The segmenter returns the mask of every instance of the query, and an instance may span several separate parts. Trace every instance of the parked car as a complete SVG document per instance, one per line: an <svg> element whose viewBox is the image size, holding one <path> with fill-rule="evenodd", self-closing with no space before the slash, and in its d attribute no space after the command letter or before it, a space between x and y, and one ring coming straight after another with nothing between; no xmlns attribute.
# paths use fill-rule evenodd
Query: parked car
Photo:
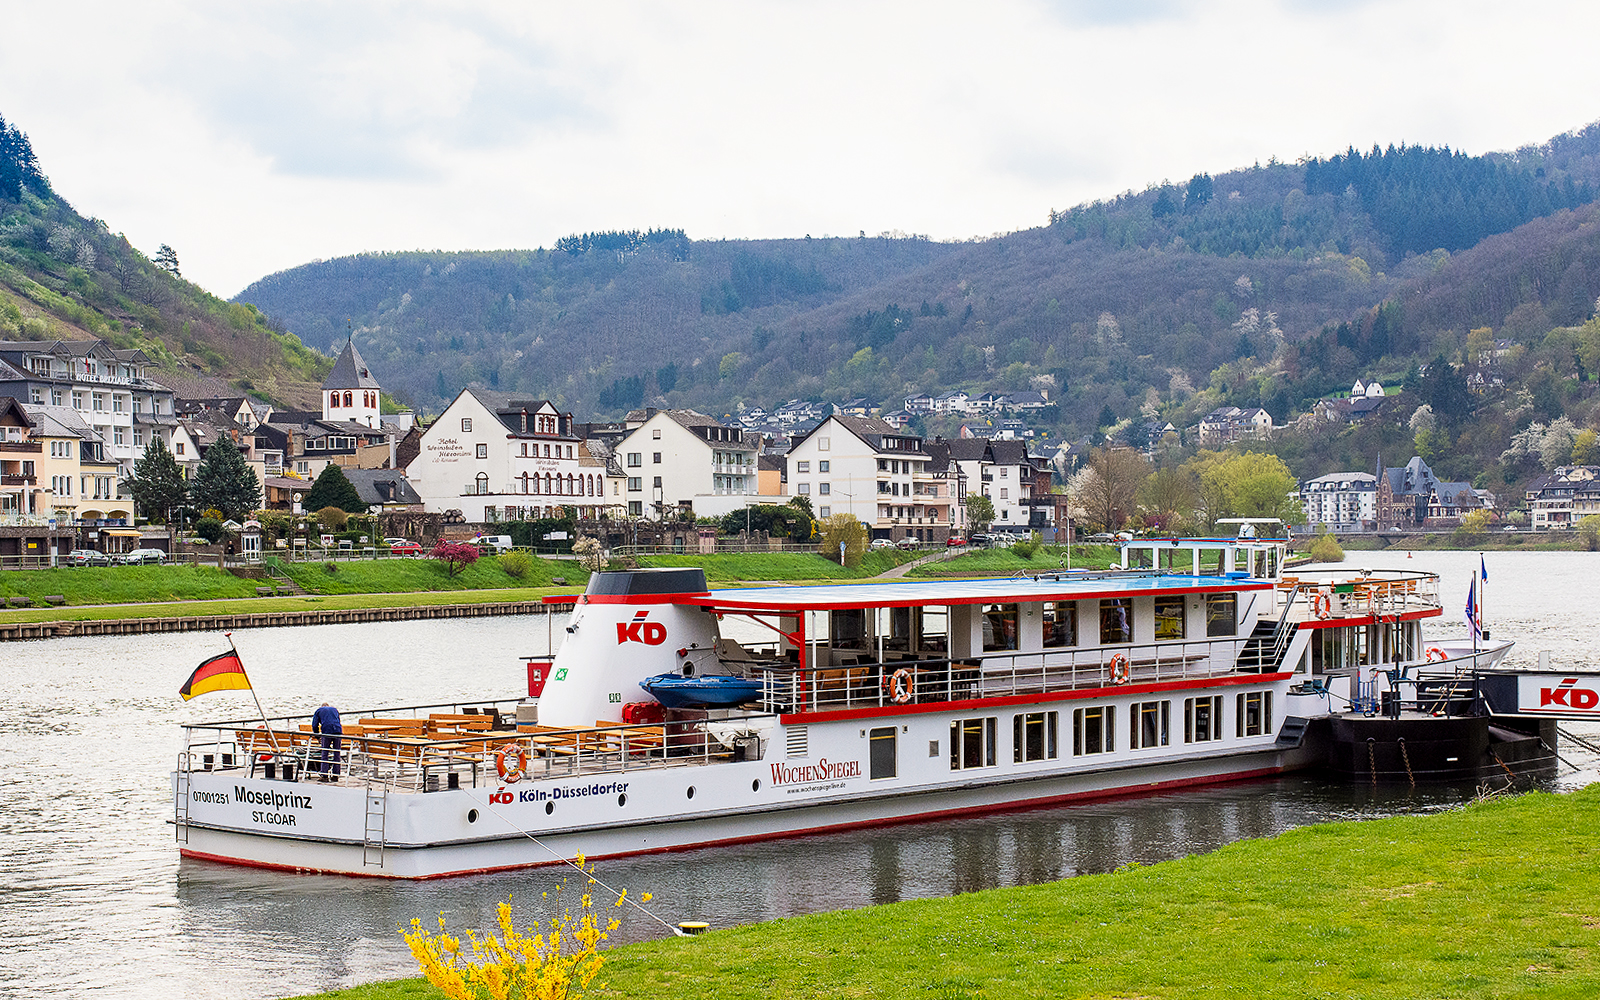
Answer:
<svg viewBox="0 0 1600 1000"><path fill-rule="evenodd" d="M514 544L510 535L479 535L475 541L481 551L486 552L490 551L499 554L510 550Z"/></svg>
<svg viewBox="0 0 1600 1000"><path fill-rule="evenodd" d="M974 546L979 547L987 547L990 543L990 536L985 533L975 533L969 536L969 543Z"/></svg>
<svg viewBox="0 0 1600 1000"><path fill-rule="evenodd" d="M74 549L67 558L67 565L76 567L87 566L107 566L111 564L110 557L105 553L91 549Z"/></svg>
<svg viewBox="0 0 1600 1000"><path fill-rule="evenodd" d="M1116 540L1116 536L1110 533L1103 532L1090 535L1086 540L1088 543L1111 543Z"/></svg>
<svg viewBox="0 0 1600 1000"><path fill-rule="evenodd" d="M952 535L946 539L946 545L950 547L961 546L968 544L966 539L960 536Z"/></svg>
<svg viewBox="0 0 1600 1000"><path fill-rule="evenodd" d="M922 547L922 541L913 537L905 537L896 542L896 547L903 550L914 550Z"/></svg>
<svg viewBox="0 0 1600 1000"><path fill-rule="evenodd" d="M401 556L419 556L423 554L423 549L420 544L406 539L385 539L391 554Z"/></svg>
<svg viewBox="0 0 1600 1000"><path fill-rule="evenodd" d="M123 565L161 564L165 562L166 553L160 549L152 548L138 548L122 554L118 557L117 562Z"/></svg>
<svg viewBox="0 0 1600 1000"><path fill-rule="evenodd" d="M401 544L408 543L409 540L402 537L387 537L382 539L383 544L392 548L393 546Z"/></svg>
<svg viewBox="0 0 1600 1000"><path fill-rule="evenodd" d="M869 548L876 550L894 548L896 543L893 540L885 538L873 539Z"/></svg>

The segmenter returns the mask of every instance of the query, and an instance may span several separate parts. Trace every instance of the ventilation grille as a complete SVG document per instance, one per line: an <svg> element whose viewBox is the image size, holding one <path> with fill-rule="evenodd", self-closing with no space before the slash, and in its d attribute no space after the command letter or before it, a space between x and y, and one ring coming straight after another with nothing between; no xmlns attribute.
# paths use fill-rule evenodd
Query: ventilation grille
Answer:
<svg viewBox="0 0 1600 1000"><path fill-rule="evenodd" d="M791 758L802 758L809 756L808 743L808 726L795 726L787 729L786 734L786 757Z"/></svg>

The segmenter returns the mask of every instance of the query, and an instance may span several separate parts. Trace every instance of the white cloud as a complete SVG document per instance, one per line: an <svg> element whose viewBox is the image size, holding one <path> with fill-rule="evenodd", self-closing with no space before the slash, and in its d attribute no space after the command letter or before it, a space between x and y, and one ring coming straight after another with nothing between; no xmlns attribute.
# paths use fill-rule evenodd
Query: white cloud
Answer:
<svg viewBox="0 0 1600 1000"><path fill-rule="evenodd" d="M1600 20L1592 5L1552 2L1535 18L1513 5L1397 0L1385 4L1249 0L1129 3L1089 0L874 4L779 1L762 4L275 4L230 8L198 3L32 5L10 15L8 48L0 67L0 113L28 131L59 192L151 252L162 241L178 248L187 275L227 295L263 274L314 259L367 249L531 247L580 230L680 225L696 237L773 237L896 230L959 238L1041 224L1047 210L1189 174L1405 139L1480 152L1534 142L1595 119L1600 66L1550 53L1551 35L1586 37Z"/></svg>

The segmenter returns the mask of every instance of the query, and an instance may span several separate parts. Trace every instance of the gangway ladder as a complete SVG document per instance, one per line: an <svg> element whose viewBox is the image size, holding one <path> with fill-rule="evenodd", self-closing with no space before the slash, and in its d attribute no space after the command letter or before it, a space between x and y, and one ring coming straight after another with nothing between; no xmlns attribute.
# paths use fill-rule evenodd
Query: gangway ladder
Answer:
<svg viewBox="0 0 1600 1000"><path fill-rule="evenodd" d="M188 844L188 826L191 776L190 771L190 754L186 751L179 753L175 775L175 839L177 843Z"/></svg>
<svg viewBox="0 0 1600 1000"><path fill-rule="evenodd" d="M363 866L382 867L386 840L386 821L388 786L386 781L375 782L369 779L366 788L365 818L363 844Z"/></svg>

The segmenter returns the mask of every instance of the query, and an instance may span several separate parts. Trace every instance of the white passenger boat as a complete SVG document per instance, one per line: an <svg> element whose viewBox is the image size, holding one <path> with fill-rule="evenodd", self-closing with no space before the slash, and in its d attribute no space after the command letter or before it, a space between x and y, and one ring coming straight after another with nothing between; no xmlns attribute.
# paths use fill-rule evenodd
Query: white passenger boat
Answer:
<svg viewBox="0 0 1600 1000"><path fill-rule="evenodd" d="M544 864L582 852L592 859L1144 792L1279 773L1318 762L1304 736L1309 720L1367 709L1373 669L1423 664L1420 621L1442 614L1435 575L1412 572L1281 573L1286 542L1270 539L1166 539L1125 544L1122 569L995 579L708 591L699 569L597 573L577 603L554 661L529 667L549 674L535 712L514 700L349 714L338 752L317 749L305 718L238 720L189 727L173 780L177 840L183 856L283 869L416 879ZM759 682L758 696L738 707L666 708L640 686L664 676L738 676ZM771 641L741 645L722 633L729 618L754 622ZM1466 653L1486 667L1503 649Z"/></svg>

